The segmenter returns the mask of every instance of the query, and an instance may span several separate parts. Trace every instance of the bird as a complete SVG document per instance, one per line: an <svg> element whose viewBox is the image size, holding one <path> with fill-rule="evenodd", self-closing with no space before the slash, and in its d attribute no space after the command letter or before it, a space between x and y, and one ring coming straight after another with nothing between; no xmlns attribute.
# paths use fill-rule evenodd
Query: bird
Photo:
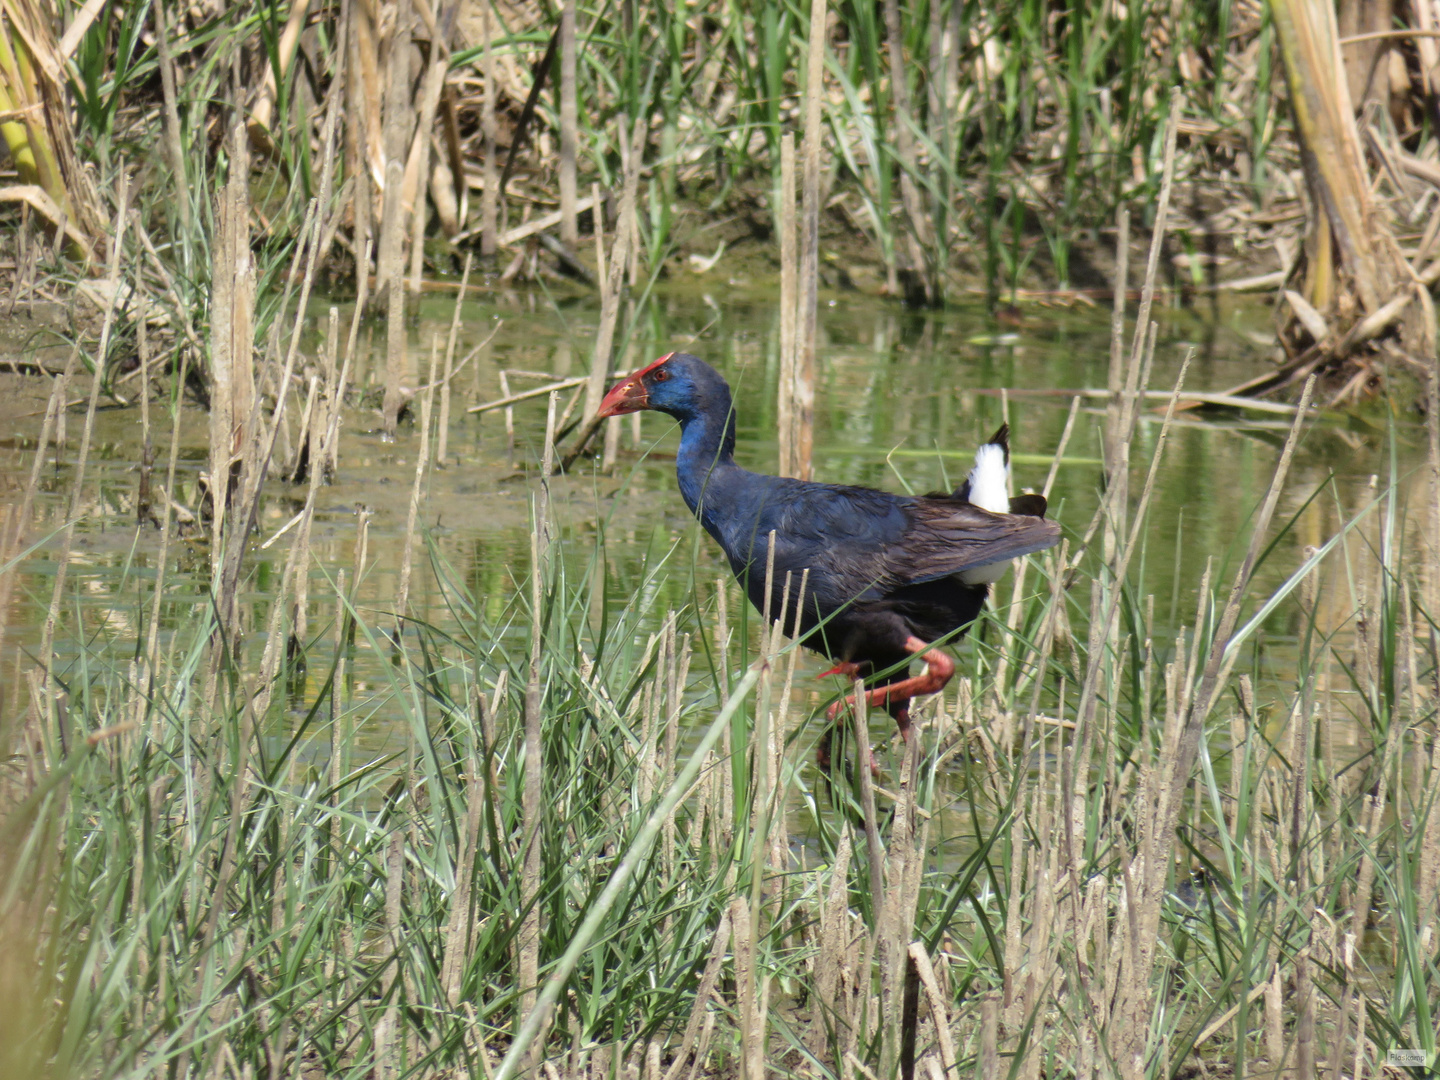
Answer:
<svg viewBox="0 0 1440 1080"><path fill-rule="evenodd" d="M1010 498L1008 424L976 452L975 465L955 492L919 496L755 473L735 463L736 420L731 389L723 377L700 357L674 351L620 380L605 396L597 414L602 418L649 410L667 413L681 424L676 470L680 495L707 533L716 541L753 606L778 621L788 609L804 645L836 663L827 673L864 679L867 705L886 709L906 743L911 739L909 704L914 697L941 691L955 672L954 661L935 642L956 642L983 609L990 587L1014 559L1052 547L1060 538L1059 524L1045 518L1046 498L1032 493ZM830 736L842 708L856 704L853 694L836 701L827 712L828 725L816 749L820 766L829 769ZM911 676L908 663L918 656L926 665L923 673Z"/></svg>

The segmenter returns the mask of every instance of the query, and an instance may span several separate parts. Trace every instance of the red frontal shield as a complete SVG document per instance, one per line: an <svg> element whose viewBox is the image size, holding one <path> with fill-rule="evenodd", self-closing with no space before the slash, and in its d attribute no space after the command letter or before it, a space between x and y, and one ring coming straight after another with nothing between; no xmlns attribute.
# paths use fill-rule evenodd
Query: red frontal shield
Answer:
<svg viewBox="0 0 1440 1080"><path fill-rule="evenodd" d="M676 354L672 352L621 380L604 398L597 414L601 418L621 415L649 409L649 392L644 382L646 376L670 360Z"/></svg>

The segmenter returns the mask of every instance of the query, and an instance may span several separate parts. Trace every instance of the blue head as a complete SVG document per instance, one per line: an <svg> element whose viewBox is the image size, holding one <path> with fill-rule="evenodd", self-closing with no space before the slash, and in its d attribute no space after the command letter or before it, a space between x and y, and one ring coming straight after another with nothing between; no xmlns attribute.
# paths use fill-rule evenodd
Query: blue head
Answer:
<svg viewBox="0 0 1440 1080"><path fill-rule="evenodd" d="M683 353L671 353L625 378L606 395L599 410L600 417L615 416L645 410L661 411L677 419L685 426L697 418L728 420L731 408L731 393L725 381L712 367L695 356Z"/></svg>

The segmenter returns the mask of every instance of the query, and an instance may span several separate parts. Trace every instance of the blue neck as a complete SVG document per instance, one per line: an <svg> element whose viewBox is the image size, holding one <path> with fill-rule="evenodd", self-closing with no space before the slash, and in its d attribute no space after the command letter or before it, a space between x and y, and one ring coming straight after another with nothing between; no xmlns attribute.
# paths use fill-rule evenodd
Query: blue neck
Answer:
<svg viewBox="0 0 1440 1080"><path fill-rule="evenodd" d="M735 419L727 400L722 408L714 408L679 416L683 433L677 455L677 477L681 493L687 505L711 535L720 538L717 510L732 483L745 473L732 461L735 442Z"/></svg>

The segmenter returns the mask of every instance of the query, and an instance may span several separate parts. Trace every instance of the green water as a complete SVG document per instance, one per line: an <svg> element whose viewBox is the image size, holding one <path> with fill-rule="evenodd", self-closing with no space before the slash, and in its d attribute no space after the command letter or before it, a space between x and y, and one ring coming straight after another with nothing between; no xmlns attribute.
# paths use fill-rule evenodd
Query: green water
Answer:
<svg viewBox="0 0 1440 1080"><path fill-rule="evenodd" d="M969 467L974 448L1007 417L1011 426L1017 488L1042 486L1071 405L1065 391L1106 385L1110 321L1105 310L1031 307L1020 329L993 325L978 306L918 314L863 297L822 300L816 396L816 479L918 491L952 486ZM491 293L466 301L458 357L495 332L490 344L455 377L446 459L431 477L419 514L433 545L491 613L501 611L528 574L531 509L547 406L541 397L515 407L513 448L501 413L470 415L468 406L500 397L501 369L574 376L586 371L599 307L591 301L559 305L536 293ZM621 602L643 586L659 590L657 612L713 594L713 581L729 574L717 549L698 529L675 490L672 461L679 429L664 415L644 414L637 445L627 419L617 468L609 476L587 461L551 483L552 508L563 559L582 566L603 523L609 590ZM1265 493L1289 419L1276 414L1192 413L1180 419L1158 477L1143 558L1134 569L1136 596L1152 595L1158 627L1194 622L1196 587L1207 559L1238 560L1248 517ZM100 411L66 591L90 649L133 658L158 550L158 530L134 526L141 434L138 408ZM356 406L345 415L337 483L321 490L312 536L310 634L317 639L311 662L328 661L335 573L354 566L358 505L374 511L360 604L378 624L394 599L418 438L412 424L392 443L381 436L379 412ZM740 460L752 469L770 470L774 463L778 322L773 296L751 289L727 296L660 292L640 310L624 358L627 371L677 347L697 354L719 367L736 390ZM1389 472L1389 433L1355 419L1314 424L1303 442L1276 520L1284 523L1333 474L1333 493L1313 502L1272 556L1261 582L1277 580L1301 561L1301 547L1327 539L1345 512L1367 500L1371 475ZM1221 390L1263 370L1268 309L1254 306L1163 311L1151 387L1168 389L1192 349L1189 389ZM1099 496L1102 400L1083 403L1051 493L1052 513L1075 539L1089 522ZM44 406L40 380L11 379L0 452L0 506L15 507L32 463ZM54 541L24 562L7 616L6 650L36 650L55 574ZM50 451L27 536L38 540L64 523L84 410L69 415L69 447ZM173 547L161 644L189 604L207 604L208 548L198 534ZM383 657L360 657L353 672L355 701L374 697L360 741L378 751L394 736ZM247 648L259 652L288 539L253 553L256 571L244 600L254 608ZM186 408L175 499L193 508L206 455L206 417ZM304 489L270 482L256 544L270 538L303 504ZM411 611L442 629L453 628L419 548ZM427 355L431 339L448 331L453 300L427 299L412 335L412 356ZM378 385L385 341L382 326L363 331L355 382ZM1160 428L1158 411L1146 411L1135 454L1138 488ZM156 481L163 481L170 418L163 406L155 408ZM1420 438L1402 423L1398 451L1402 477L1419 464ZM59 671L81 679L76 635L57 641ZM644 568L672 547L666 576L647 585ZM2 658L8 681L29 663L13 655ZM1287 626L1267 628L1281 656ZM512 393L540 383L515 375ZM324 324L325 304L310 313L316 328Z"/></svg>

